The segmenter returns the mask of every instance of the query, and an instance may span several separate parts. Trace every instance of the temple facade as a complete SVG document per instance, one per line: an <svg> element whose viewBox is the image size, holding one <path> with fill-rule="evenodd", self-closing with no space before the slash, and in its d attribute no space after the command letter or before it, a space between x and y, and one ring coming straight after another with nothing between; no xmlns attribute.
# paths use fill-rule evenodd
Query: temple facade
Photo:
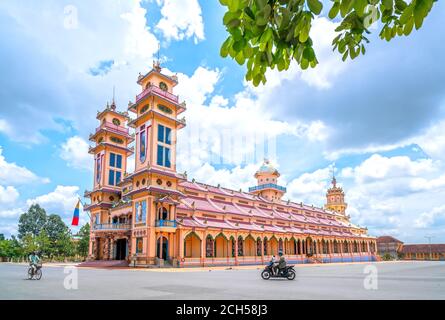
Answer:
<svg viewBox="0 0 445 320"><path fill-rule="evenodd" d="M376 260L376 238L368 235L367 230L352 223L347 215L343 189L338 187L334 176L331 187L327 192L327 201L324 209L282 199L286 192L286 188L278 184L279 173L267 159L256 173L257 185L249 188L248 192L209 185L188 179L186 175L176 172L176 152L177 132L186 126L185 119L180 116L187 108L172 91L178 81L176 77L163 74L159 63L154 63L153 69L144 75L140 74L137 82L141 87L141 91L125 112L118 111L114 102L96 115L100 125L90 137L94 145L89 149L94 158L94 179L92 191L85 191L85 197L91 199L84 209L90 212L91 224L89 260L120 260L128 262L132 266L159 266L170 265L176 267L222 265L264 264L281 250L290 263L370 261ZM126 173L128 157L135 153L135 169L133 173ZM129 118L129 112L133 113L134 117Z"/></svg>

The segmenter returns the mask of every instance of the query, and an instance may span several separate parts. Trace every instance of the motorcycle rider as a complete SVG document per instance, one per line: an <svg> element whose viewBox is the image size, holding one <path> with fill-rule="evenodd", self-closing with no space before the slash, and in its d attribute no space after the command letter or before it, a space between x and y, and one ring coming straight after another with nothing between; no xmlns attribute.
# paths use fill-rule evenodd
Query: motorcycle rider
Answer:
<svg viewBox="0 0 445 320"><path fill-rule="evenodd" d="M274 270L276 266L277 262L275 255L272 255L272 257L270 261L268 266L271 267L272 272L275 273L275 270Z"/></svg>
<svg viewBox="0 0 445 320"><path fill-rule="evenodd" d="M287 263L282 251L279 252L279 258L280 256L278 263L277 268L279 273L286 268Z"/></svg>

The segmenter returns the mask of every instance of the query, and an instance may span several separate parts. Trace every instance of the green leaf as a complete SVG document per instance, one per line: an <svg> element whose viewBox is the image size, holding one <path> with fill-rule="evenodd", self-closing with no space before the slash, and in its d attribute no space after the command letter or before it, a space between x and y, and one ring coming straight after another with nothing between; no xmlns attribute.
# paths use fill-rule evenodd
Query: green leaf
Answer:
<svg viewBox="0 0 445 320"><path fill-rule="evenodd" d="M408 36L411 32L413 28L414 24L414 18L412 15L408 20L404 27L404 28L403 32L405 36Z"/></svg>
<svg viewBox="0 0 445 320"><path fill-rule="evenodd" d="M388 9L392 9L393 7L393 2L394 4L393 0L382 0L382 2L385 8Z"/></svg>
<svg viewBox="0 0 445 320"><path fill-rule="evenodd" d="M227 57L229 53L229 47L231 46L232 42L232 38L229 36L225 41L221 47L220 51L220 55L223 57Z"/></svg>
<svg viewBox="0 0 445 320"><path fill-rule="evenodd" d="M342 0L340 6L340 11L341 15L343 18L351 11L353 4L353 0Z"/></svg>
<svg viewBox="0 0 445 320"><path fill-rule="evenodd" d="M402 11L404 12L400 15L399 22L402 24L406 24L409 18L413 15L413 11L414 7L415 6L411 5L407 7Z"/></svg>
<svg viewBox="0 0 445 320"><path fill-rule="evenodd" d="M245 61L245 58L243 54L243 51L240 51L237 55L235 59L239 65L243 65Z"/></svg>
<svg viewBox="0 0 445 320"><path fill-rule="evenodd" d="M360 18L361 17L365 14L364 13L365 9L368 4L368 1L366 0L355 0L354 4L354 8Z"/></svg>
<svg viewBox="0 0 445 320"><path fill-rule="evenodd" d="M307 0L307 3L309 8L313 13L317 15L320 14L321 11L323 7L323 4L318 0Z"/></svg>
<svg viewBox="0 0 445 320"><path fill-rule="evenodd" d="M299 41L303 43L307 41L309 37L310 26L307 24L306 24L301 31L299 35Z"/></svg>
<svg viewBox="0 0 445 320"><path fill-rule="evenodd" d="M330 19L334 19L338 14L339 12L340 6L341 5L337 2L336 1L330 10L328 14L328 16Z"/></svg>

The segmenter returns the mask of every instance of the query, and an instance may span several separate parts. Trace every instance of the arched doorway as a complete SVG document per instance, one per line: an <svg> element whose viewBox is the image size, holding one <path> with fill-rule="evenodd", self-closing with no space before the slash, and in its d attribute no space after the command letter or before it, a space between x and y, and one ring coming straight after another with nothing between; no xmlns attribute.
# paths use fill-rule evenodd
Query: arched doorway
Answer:
<svg viewBox="0 0 445 320"><path fill-rule="evenodd" d="M228 240L222 233L215 237L215 257L227 257L228 255Z"/></svg>
<svg viewBox="0 0 445 320"><path fill-rule="evenodd" d="M254 256L256 255L255 242L254 238L250 235L246 237L245 242L245 256Z"/></svg>
<svg viewBox="0 0 445 320"><path fill-rule="evenodd" d="M169 258L168 255L168 240L166 237L162 236L158 238L157 243L157 256L159 259L163 259L166 260Z"/></svg>
<svg viewBox="0 0 445 320"><path fill-rule="evenodd" d="M125 260L127 255L127 239L123 238L121 239L117 239L115 243L115 259L118 260Z"/></svg>
<svg viewBox="0 0 445 320"><path fill-rule="evenodd" d="M184 241L184 256L187 258L198 258L200 257L201 247L201 240L194 232L190 232L185 238Z"/></svg>
<svg viewBox="0 0 445 320"><path fill-rule="evenodd" d="M275 236L272 236L272 237L269 242L270 242L270 254L275 256L278 255L278 241Z"/></svg>

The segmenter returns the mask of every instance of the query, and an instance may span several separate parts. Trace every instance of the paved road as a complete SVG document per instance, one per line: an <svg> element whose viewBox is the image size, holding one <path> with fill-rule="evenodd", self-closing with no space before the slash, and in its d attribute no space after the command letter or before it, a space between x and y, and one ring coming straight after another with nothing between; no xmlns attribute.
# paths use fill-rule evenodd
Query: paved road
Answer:
<svg viewBox="0 0 445 320"><path fill-rule="evenodd" d="M265 281L260 278L260 270L255 269L245 270L188 270L176 272L165 272L141 270L78 269L78 290L66 290L63 285L66 275L63 267L44 267L42 281L26 280L26 265L0 263L0 299L272 299L445 299L445 262L398 262L391 263L316 265L297 267L297 279L293 281L283 280L273 280ZM378 274L378 290L365 290L364 285L364 268L368 265L376 266Z"/></svg>

